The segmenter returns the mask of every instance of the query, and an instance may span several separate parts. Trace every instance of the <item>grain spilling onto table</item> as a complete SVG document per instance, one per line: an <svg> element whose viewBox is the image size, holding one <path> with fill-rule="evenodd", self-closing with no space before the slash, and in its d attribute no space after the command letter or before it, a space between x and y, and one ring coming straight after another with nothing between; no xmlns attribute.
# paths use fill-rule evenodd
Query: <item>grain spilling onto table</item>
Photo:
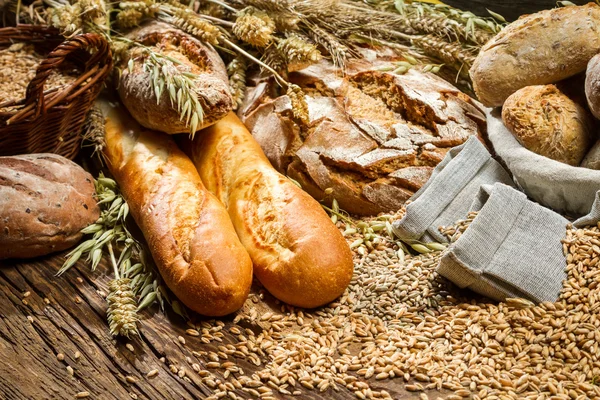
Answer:
<svg viewBox="0 0 600 400"><path fill-rule="evenodd" d="M557 302L536 304L524 299L509 299L502 303L495 303L458 289L434 272L442 252L406 257L403 263L399 258L398 247L384 231L379 237L381 241L369 252L355 250L355 273L349 288L339 300L324 308L309 311L294 308L275 301L276 307L267 308L264 302L256 302L265 292L253 293L228 330L233 340L222 341L224 324L217 320L203 321L194 325L201 341L193 337L188 344L195 359L188 357L185 375L197 374L201 382L213 392L207 399L253 397L267 399L282 396L296 396L307 390L323 394L348 388L358 399L393 398L386 390L376 389L376 382L397 379L405 383L405 389L422 399L429 398L427 391L450 391L444 399L491 399L594 398L600 396L598 381L600 374L599 342L600 338L600 271L597 267L600 255L600 228L591 227L584 229L568 229L563 244L567 260L568 278ZM441 228L443 233L454 240L467 229L476 214L472 214L454 226ZM169 359L171 372L182 376L183 362ZM204 343L210 343L218 351L207 351ZM349 228L342 222L337 223L341 231ZM357 237L346 235L348 242L353 242ZM368 225L377 222L365 220Z"/></svg>

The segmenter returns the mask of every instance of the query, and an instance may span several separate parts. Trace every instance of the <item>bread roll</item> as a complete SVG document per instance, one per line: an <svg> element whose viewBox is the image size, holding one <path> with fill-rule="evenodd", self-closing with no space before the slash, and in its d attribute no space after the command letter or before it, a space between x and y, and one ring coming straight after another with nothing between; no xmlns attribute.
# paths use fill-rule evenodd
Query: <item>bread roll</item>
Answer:
<svg viewBox="0 0 600 400"><path fill-rule="evenodd" d="M193 160L207 188L217 196L228 210L239 237L253 260L255 274L263 285L278 299L295 306L311 308L327 304L342 294L349 283L353 272L352 254L346 241L319 204L292 182L273 168L252 136L235 114L230 113L227 117L197 135L193 142L184 145L191 151Z"/></svg>
<svg viewBox="0 0 600 400"><path fill-rule="evenodd" d="M155 21L129 33L129 38L149 47L158 53L179 61L174 67L179 71L194 74L193 84L198 96L198 100L203 110L204 115L202 123L198 125L198 130L210 125L227 114L233 108L226 68L218 53L209 45L169 25ZM121 66L122 70L118 90L122 101L135 119L144 127L171 134L180 133L189 133L190 128L181 117L177 109L177 102L171 102L169 90L165 87L159 101L157 102L151 71L144 68L144 63L147 57L146 50L139 47L133 47L128 52ZM129 60L133 60L133 68L130 70L127 64Z"/></svg>
<svg viewBox="0 0 600 400"><path fill-rule="evenodd" d="M75 163L59 155L42 153L7 157L0 157L0 259L11 258L31 258L66 249L76 244L82 237L81 230L96 221L99 216L99 209L94 198L95 190L92 176Z"/></svg>
<svg viewBox="0 0 600 400"><path fill-rule="evenodd" d="M574 166L578 166L592 144L592 130L593 122L591 116L585 109L562 92L554 85L524 87L509 97L505 103L502 112L503 122L524 147L540 155Z"/></svg>
<svg viewBox="0 0 600 400"><path fill-rule="evenodd" d="M587 67L585 83L585 92L588 105L595 118L600 119L600 53L591 59Z"/></svg>
<svg viewBox="0 0 600 400"><path fill-rule="evenodd" d="M470 70L470 74L475 92L482 103L487 106L501 106L510 95L526 86L556 83L585 70L589 60L600 51L600 7L592 2L584 6L570 6L543 11L522 17L505 28L482 48Z"/></svg>
<svg viewBox="0 0 600 400"><path fill-rule="evenodd" d="M122 109L110 108L106 125L106 146L105 153L110 171L118 182L135 220L143 233L155 262L166 284L185 305L202 315L215 316L226 315L239 309L246 300L252 282L252 264L248 254L239 241L226 210L215 197L205 189L193 164L169 136L141 128Z"/></svg>

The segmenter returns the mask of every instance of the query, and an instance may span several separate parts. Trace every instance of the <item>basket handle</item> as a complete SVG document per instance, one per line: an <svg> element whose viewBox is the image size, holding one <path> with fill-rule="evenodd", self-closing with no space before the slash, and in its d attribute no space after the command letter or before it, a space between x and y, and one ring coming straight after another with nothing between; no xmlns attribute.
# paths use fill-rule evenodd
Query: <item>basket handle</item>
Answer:
<svg viewBox="0 0 600 400"><path fill-rule="evenodd" d="M52 98L52 103L62 100L70 94L68 93L84 80L93 75L91 70L95 71L105 64L109 64L108 68L112 68L112 57L110 48L108 43L104 37L95 33L87 33L72 37L66 40L53 50L42 62L37 68L35 77L29 82L26 92L25 108L29 109L35 105L35 111L34 115L37 116L46 111L45 106L44 85L46 80L54 69L58 67L64 62L68 55L80 49L86 50L90 48L97 49L86 63L86 70L82 75L75 83ZM95 74L92 80L89 84L92 84L100 78L100 74Z"/></svg>

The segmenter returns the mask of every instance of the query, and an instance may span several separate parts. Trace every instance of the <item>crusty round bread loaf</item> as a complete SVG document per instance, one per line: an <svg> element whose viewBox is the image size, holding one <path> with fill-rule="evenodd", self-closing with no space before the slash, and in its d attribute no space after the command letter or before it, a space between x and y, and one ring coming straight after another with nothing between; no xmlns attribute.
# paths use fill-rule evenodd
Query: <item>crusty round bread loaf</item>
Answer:
<svg viewBox="0 0 600 400"><path fill-rule="evenodd" d="M589 62L587 67L585 83L585 92L588 105L595 118L600 119L600 54L596 54Z"/></svg>
<svg viewBox="0 0 600 400"><path fill-rule="evenodd" d="M252 261L240 242L225 209L215 197L206 190L192 162L177 146L172 138L166 135L141 128L125 111L103 104L107 115L105 153L110 171L115 177L135 219L145 237L154 260L166 284L185 305L202 315L221 316L237 311L244 303L248 295L252 280Z"/></svg>
<svg viewBox="0 0 600 400"><path fill-rule="evenodd" d="M502 117L504 124L524 147L540 155L574 166L578 166L593 142L592 126L593 126L592 118L586 110L562 92L554 85L539 85L522 88L508 98L503 106Z"/></svg>
<svg viewBox="0 0 600 400"><path fill-rule="evenodd" d="M31 258L67 249L76 244L82 237L81 230L99 219L99 210L95 198L95 190L92 176L77 164L59 155L42 153L35 154L5 157L0 157L0 259L11 258Z"/></svg>
<svg viewBox="0 0 600 400"><path fill-rule="evenodd" d="M192 143L186 142L184 147L188 149L206 187L218 197L228 210L239 237L253 260L255 274L268 291L280 300L295 306L311 308L327 304L342 294L350 282L353 272L352 252L340 232L317 202L288 179L273 168L248 130L234 113L229 115L197 136Z"/></svg>
<svg viewBox="0 0 600 400"><path fill-rule="evenodd" d="M519 89L528 86L556 83L585 70L589 60L600 51L600 7L592 2L584 6L574 6L551 9L522 17L505 28L482 48L470 70L470 74L475 92L482 103L488 107L501 106L508 97Z"/></svg>
<svg viewBox="0 0 600 400"><path fill-rule="evenodd" d="M199 130L212 124L227 114L233 108L225 65L217 53L212 47L169 25L158 22L153 22L131 32L127 36L161 54L179 61L175 66L177 70L198 76L193 81L204 114L202 123L197 126ZM154 85L150 70L144 69L144 61L147 56L144 49L134 46L128 53L122 64L118 90L122 101L135 119L144 127L172 134L190 132L190 128L177 110L177 102L171 102L168 87L164 88L160 101L156 100ZM131 72L127 65L129 59L133 60L133 68Z"/></svg>
<svg viewBox="0 0 600 400"><path fill-rule="evenodd" d="M345 78L341 77L330 64L323 62L289 75L290 79L305 90L310 122L305 126L294 121L291 102L285 94L275 98L271 82L262 82L249 90L248 99L240 111L243 120L277 170L301 183L303 189L320 201L331 202L334 197L343 209L354 214L371 215L398 210L429 178L433 170L451 147L461 144L473 135L477 135L485 129L485 116L476 102L436 75L413 71L400 75L371 70L372 66L356 70L348 69Z"/></svg>

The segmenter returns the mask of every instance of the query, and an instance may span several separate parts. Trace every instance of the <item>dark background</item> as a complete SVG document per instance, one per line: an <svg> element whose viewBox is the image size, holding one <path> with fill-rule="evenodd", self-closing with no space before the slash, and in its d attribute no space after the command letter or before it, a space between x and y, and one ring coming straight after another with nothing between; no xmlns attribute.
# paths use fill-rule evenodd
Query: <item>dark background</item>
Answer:
<svg viewBox="0 0 600 400"><path fill-rule="evenodd" d="M490 16L485 9L489 9L504 16L508 21L512 21L518 18L520 15L533 13L542 10L556 7L556 1L550 0L509 0L497 1L475 0L440 0L444 3L457 8L470 11L481 16ZM573 3L582 5L594 0L569 0Z"/></svg>

